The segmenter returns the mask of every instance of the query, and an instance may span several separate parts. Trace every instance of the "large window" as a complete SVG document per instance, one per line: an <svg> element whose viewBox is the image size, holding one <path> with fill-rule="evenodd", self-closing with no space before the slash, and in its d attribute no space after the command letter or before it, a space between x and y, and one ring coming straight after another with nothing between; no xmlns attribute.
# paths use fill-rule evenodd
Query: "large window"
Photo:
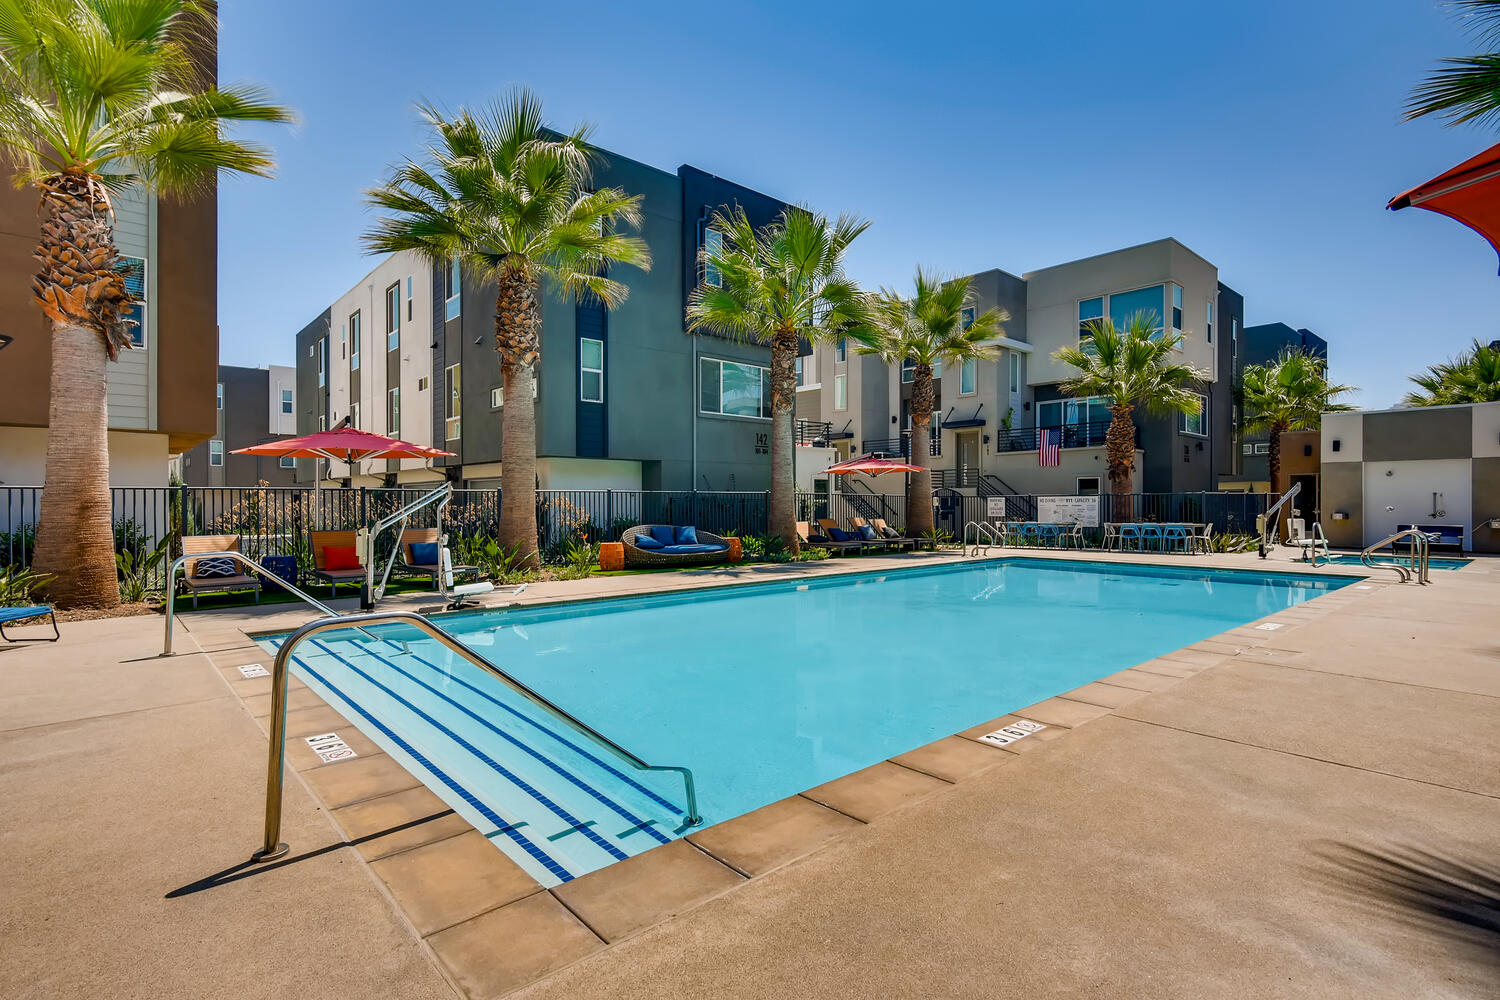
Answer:
<svg viewBox="0 0 1500 1000"><path fill-rule="evenodd" d="M966 306L961 309L961 320L963 329L967 330L974 322L976 318L976 307L972 306Z"/></svg>
<svg viewBox="0 0 1500 1000"><path fill-rule="evenodd" d="M361 313L357 311L350 315L348 322L348 328L350 333L351 359L351 370L358 370L361 365Z"/></svg>
<svg viewBox="0 0 1500 1000"><path fill-rule="evenodd" d="M903 384L913 383L916 366L916 361L908 359L902 362L900 379ZM942 376L942 366L941 359L937 359L931 364L933 378L939 380Z"/></svg>
<svg viewBox="0 0 1500 1000"><path fill-rule="evenodd" d="M962 359L959 378L959 395L973 395L976 391L977 361L972 358Z"/></svg>
<svg viewBox="0 0 1500 1000"><path fill-rule="evenodd" d="M847 374L836 374L834 380L834 410L847 410Z"/></svg>
<svg viewBox="0 0 1500 1000"><path fill-rule="evenodd" d="M711 227L706 227L704 231L703 246L705 257L702 280L707 285L720 288L722 280L719 270L708 260L709 256L720 253L723 245L723 236L721 232Z"/></svg>
<svg viewBox="0 0 1500 1000"><path fill-rule="evenodd" d="M1172 331L1179 336L1182 332L1183 310L1183 288L1175 283L1171 285L1172 291Z"/></svg>
<svg viewBox="0 0 1500 1000"><path fill-rule="evenodd" d="M579 400L585 402L604 403L604 343L600 340L582 337L579 342Z"/></svg>
<svg viewBox="0 0 1500 1000"><path fill-rule="evenodd" d="M1155 328L1155 336L1161 336L1164 313L1165 293L1163 284L1080 300L1078 310L1080 344L1086 343L1092 336L1090 321L1099 320L1107 316L1118 330L1123 330L1138 313L1146 315Z"/></svg>
<svg viewBox="0 0 1500 1000"><path fill-rule="evenodd" d="M461 439L461 417L462 401L461 364L456 364L445 369L446 414L445 421L445 437L448 441Z"/></svg>
<svg viewBox="0 0 1500 1000"><path fill-rule="evenodd" d="M1020 355L1012 350L1009 354L1009 391L1013 393L1018 392L1020 384Z"/></svg>
<svg viewBox="0 0 1500 1000"><path fill-rule="evenodd" d="M289 389L282 389L280 392L280 413L289 415L294 413L294 399L293 390Z"/></svg>
<svg viewBox="0 0 1500 1000"><path fill-rule="evenodd" d="M1205 395L1195 393L1198 403L1198 409L1194 414L1183 413L1179 414L1179 430L1184 433L1197 436L1207 436L1208 399Z"/></svg>
<svg viewBox="0 0 1500 1000"><path fill-rule="evenodd" d="M126 289L132 300L131 304L124 307L121 312L122 318L134 322L127 335L131 344L137 348L145 348L147 340L147 263L145 259L121 254L116 267L124 278Z"/></svg>
<svg viewBox="0 0 1500 1000"><path fill-rule="evenodd" d="M769 370L764 367L709 358L700 358L700 410L705 413L761 418L769 418L771 414Z"/></svg>
<svg viewBox="0 0 1500 1000"><path fill-rule="evenodd" d="M1112 418L1109 408L1111 399L1105 396L1057 399L1037 403L1037 425L1044 428L1065 427L1087 424L1107 424Z"/></svg>
<svg viewBox="0 0 1500 1000"><path fill-rule="evenodd" d="M450 261L444 272L445 320L451 320L461 316L461 274L459 261L455 260Z"/></svg>
<svg viewBox="0 0 1500 1000"><path fill-rule="evenodd" d="M385 316L387 343L387 351L394 351L400 348L400 338L399 334L401 313L400 302L400 286L399 282L388 287L385 292Z"/></svg>
<svg viewBox="0 0 1500 1000"><path fill-rule="evenodd" d="M209 443L209 462L211 467L222 467L224 463L224 450L222 440L212 439Z"/></svg>
<svg viewBox="0 0 1500 1000"><path fill-rule="evenodd" d="M400 433L400 387L392 387L387 394L387 433L393 436Z"/></svg>

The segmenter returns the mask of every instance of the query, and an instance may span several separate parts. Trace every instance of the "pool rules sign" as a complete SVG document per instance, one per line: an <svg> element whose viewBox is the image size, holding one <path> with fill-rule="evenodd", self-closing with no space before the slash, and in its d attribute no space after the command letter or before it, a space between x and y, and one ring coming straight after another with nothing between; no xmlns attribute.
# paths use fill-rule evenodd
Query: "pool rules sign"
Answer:
<svg viewBox="0 0 1500 1000"><path fill-rule="evenodd" d="M305 738L306 743L319 757L325 763L357 757L356 752L350 747L335 733L327 733Z"/></svg>

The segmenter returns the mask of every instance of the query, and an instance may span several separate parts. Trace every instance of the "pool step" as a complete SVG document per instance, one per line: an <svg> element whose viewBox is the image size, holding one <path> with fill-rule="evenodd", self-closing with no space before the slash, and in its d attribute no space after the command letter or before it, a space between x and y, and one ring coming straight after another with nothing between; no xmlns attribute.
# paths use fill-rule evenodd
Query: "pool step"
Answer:
<svg viewBox="0 0 1500 1000"><path fill-rule="evenodd" d="M355 633L328 633L301 644L294 656L294 670L363 732L399 760L543 884L557 884L671 840L682 832L682 792L669 775L643 774L480 669L444 650L411 650L390 633L378 632L378 639Z"/></svg>

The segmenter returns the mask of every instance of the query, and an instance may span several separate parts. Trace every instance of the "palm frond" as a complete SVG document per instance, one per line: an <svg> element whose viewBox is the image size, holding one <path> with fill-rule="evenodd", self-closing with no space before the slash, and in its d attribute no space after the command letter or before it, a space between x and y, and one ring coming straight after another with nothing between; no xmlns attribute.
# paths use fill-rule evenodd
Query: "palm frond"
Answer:
<svg viewBox="0 0 1500 1000"><path fill-rule="evenodd" d="M1326 376L1326 360L1300 349L1287 348L1268 364L1246 366L1242 375L1242 395L1245 429L1255 433L1318 428L1323 412L1346 411L1353 407L1335 401L1334 397L1355 391L1353 386L1329 383Z"/></svg>
<svg viewBox="0 0 1500 1000"><path fill-rule="evenodd" d="M1174 334L1164 334L1155 313L1147 310L1128 317L1122 329L1109 318L1094 319L1087 324L1090 337L1086 344L1061 348L1052 357L1074 369L1076 374L1062 381L1061 390L1071 396L1106 396L1118 403L1137 405L1154 414L1198 412L1199 394L1193 387L1209 381L1209 373L1175 360L1182 338Z"/></svg>
<svg viewBox="0 0 1500 1000"><path fill-rule="evenodd" d="M1500 349L1483 343L1476 339L1468 350L1453 359L1429 367L1425 373L1411 376L1410 380L1421 390L1408 393L1403 400L1403 406L1430 406L1493 402L1500 402Z"/></svg>
<svg viewBox="0 0 1500 1000"><path fill-rule="evenodd" d="M1405 106L1403 117L1408 121L1428 115L1438 115L1450 126L1468 123L1492 125L1500 121L1500 52L1491 51L1485 53L1442 59L1439 65L1413 91ZM1465 32L1481 44L1492 47L1500 42L1500 0L1447 0L1446 6Z"/></svg>

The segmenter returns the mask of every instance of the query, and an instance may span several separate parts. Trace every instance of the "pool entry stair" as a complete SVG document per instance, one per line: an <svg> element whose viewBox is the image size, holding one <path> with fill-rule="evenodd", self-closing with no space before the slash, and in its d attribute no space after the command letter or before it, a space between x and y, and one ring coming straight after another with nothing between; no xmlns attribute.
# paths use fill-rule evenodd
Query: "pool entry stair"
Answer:
<svg viewBox="0 0 1500 1000"><path fill-rule="evenodd" d="M280 857L287 849L279 841L281 748L284 737L283 671L289 668L384 750L398 760L543 885L555 885L675 839L699 824L694 779L688 768L649 764L478 656L427 619L405 611L316 620L291 635L261 640L278 654L273 672L272 761L268 773L267 829L260 860Z"/></svg>

